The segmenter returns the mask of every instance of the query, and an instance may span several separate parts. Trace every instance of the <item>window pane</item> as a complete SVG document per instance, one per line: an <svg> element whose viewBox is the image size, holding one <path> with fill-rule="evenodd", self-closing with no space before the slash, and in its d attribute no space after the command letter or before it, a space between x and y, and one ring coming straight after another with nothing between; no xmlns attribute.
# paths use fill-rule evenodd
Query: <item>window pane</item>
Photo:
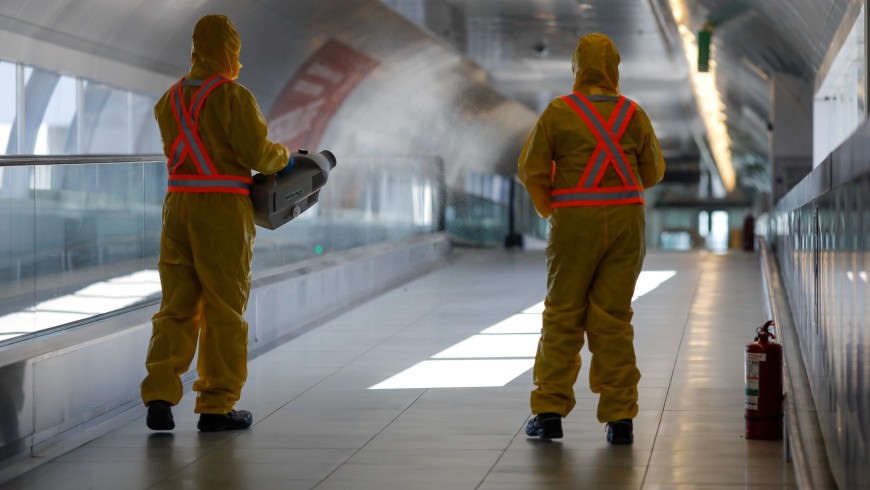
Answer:
<svg viewBox="0 0 870 490"><path fill-rule="evenodd" d="M132 94L133 128L132 134L134 138L134 153L143 154L154 153L159 154L163 152L161 141L153 110L154 106L157 101L157 97L134 93Z"/></svg>
<svg viewBox="0 0 870 490"><path fill-rule="evenodd" d="M82 153L130 153L131 147L130 143L129 104L128 92L115 89L104 84L86 80L83 84L84 93L83 104Z"/></svg>
<svg viewBox="0 0 870 490"><path fill-rule="evenodd" d="M77 153L77 146L74 123L76 112L76 78L62 75L57 84L46 109L40 129L34 154L49 154L56 155Z"/></svg>
<svg viewBox="0 0 870 490"><path fill-rule="evenodd" d="M24 107L24 115L20 115L14 130L23 132L22 145L15 153L23 155L44 154L47 150L47 128L44 124L47 108L61 77L55 72L25 66Z"/></svg>
<svg viewBox="0 0 870 490"><path fill-rule="evenodd" d="M9 146L8 143L14 121L15 121L17 92L16 79L16 67L14 63L4 61L0 61L0 150L0 154L7 155Z"/></svg>

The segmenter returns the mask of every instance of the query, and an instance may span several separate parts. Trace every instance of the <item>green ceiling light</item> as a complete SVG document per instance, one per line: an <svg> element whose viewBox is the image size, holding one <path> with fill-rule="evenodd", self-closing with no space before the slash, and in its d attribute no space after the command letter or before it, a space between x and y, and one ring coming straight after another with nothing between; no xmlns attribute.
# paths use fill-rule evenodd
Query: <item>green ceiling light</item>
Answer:
<svg viewBox="0 0 870 490"><path fill-rule="evenodd" d="M698 32L698 72L709 72L710 49L712 33L712 26L708 21L702 30Z"/></svg>

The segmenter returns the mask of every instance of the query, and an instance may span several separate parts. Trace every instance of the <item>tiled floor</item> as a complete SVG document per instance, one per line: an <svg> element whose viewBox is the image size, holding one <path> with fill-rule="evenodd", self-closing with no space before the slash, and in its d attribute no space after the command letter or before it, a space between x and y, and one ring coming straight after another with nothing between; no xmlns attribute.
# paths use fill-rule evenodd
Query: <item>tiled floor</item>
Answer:
<svg viewBox="0 0 870 490"><path fill-rule="evenodd" d="M595 420L596 396L588 392L585 365L577 384L578 406L564 422L565 439L549 442L526 438L522 429L529 415L530 368L540 316L536 307L545 293L545 269L543 252L459 251L447 267L386 293L261 356L250 363L249 376L239 407L254 411L256 423L251 430L232 433L198 434L190 393L174 411L178 427L171 433L149 433L141 418L7 484L2 489L395 489L677 489L792 488L795 482L790 465L783 462L781 442L746 441L743 437L743 349L764 319L758 258L745 254L649 253L645 271L673 270L677 274L635 301L636 348L642 376L633 447L611 447L604 441L604 427ZM411 376L425 372L435 375L425 378ZM413 387L395 388L400 382Z"/></svg>

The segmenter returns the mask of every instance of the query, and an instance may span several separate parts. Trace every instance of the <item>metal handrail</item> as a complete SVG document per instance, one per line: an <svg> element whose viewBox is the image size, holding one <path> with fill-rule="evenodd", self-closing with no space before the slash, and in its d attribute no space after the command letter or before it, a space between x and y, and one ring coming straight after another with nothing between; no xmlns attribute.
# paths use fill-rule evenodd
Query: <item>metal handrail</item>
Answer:
<svg viewBox="0 0 870 490"><path fill-rule="evenodd" d="M165 161L166 157L161 154L95 154L93 155L60 155L0 156L0 167L29 166L83 165L88 164L117 164L132 163L155 162Z"/></svg>
<svg viewBox="0 0 870 490"><path fill-rule="evenodd" d="M852 135L815 167L797 184L788 191L774 206L777 213L783 214L799 208L825 195L837 186L854 181L870 172L870 158L867 158L866 142L870 139L870 120L856 130Z"/></svg>

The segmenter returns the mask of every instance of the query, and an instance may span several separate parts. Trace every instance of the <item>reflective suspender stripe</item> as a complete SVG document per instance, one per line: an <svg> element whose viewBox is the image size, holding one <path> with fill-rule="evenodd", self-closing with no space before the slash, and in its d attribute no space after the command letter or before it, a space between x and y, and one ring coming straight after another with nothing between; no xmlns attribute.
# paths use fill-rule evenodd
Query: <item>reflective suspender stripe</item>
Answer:
<svg viewBox="0 0 870 490"><path fill-rule="evenodd" d="M171 157L168 164L170 174L174 173L177 168L183 162L187 147L184 142L184 138L179 135L176 139L170 151ZM181 127L181 121L180 114L177 113L178 105L175 98L176 90L174 85L171 92L171 103L176 121L179 128ZM192 86L201 86L204 80L191 80L181 79L181 83L183 87Z"/></svg>
<svg viewBox="0 0 870 490"><path fill-rule="evenodd" d="M605 173L601 166L607 164L611 159L608 154L604 149L596 133L596 138L599 142L591 159L592 164L587 166L581 178L578 187L592 188L598 186ZM601 101L613 101L617 103L606 126L613 128L619 120L625 124L620 124L620 130L616 136L617 140L620 139L626 128L631 115L623 112L626 98L600 95L598 96L590 96L592 100ZM628 185L628 182L620 168L615 168L624 185ZM580 113L579 114L589 126L590 122L584 117L584 114ZM575 111L579 110L572 104L571 104Z"/></svg>
<svg viewBox="0 0 870 490"><path fill-rule="evenodd" d="M590 161L592 164L587 166L586 170L581 178L580 183L580 187L590 188L597 187L601 179L605 173L602 168L608 159L607 153L603 150L600 144L596 148Z"/></svg>
<svg viewBox="0 0 870 490"><path fill-rule="evenodd" d="M594 134L598 143L576 187L567 189L554 189L551 193L551 207L614 205L639 203L644 204L643 192L618 142L623 136L634 113L636 106L634 102L620 96L592 95L588 97L578 93L561 97L578 115ZM623 186L600 188L600 183L611 162L621 181ZM617 102L607 122L605 122L590 100Z"/></svg>
<svg viewBox="0 0 870 490"><path fill-rule="evenodd" d="M179 129L179 133L170 150L168 192L176 192L249 194L250 177L218 174L198 133L198 117L206 99L212 91L220 85L232 81L218 74L206 80L180 80L171 90L170 94L174 117ZM188 155L192 158L199 175L179 175L174 173ZM184 86L200 86L194 94L189 108L184 104L183 91Z"/></svg>
<svg viewBox="0 0 870 490"><path fill-rule="evenodd" d="M204 175L211 175L210 161L206 162L203 153L203 149L199 146L202 142L198 139L198 135L190 126L188 113L184 105L182 89L182 83L178 83L173 89L172 97L173 111L179 130L179 138L183 139L179 146L184 145L178 158L182 159L187 155L191 156L198 171Z"/></svg>
<svg viewBox="0 0 870 490"><path fill-rule="evenodd" d="M171 157L167 165L169 168L169 174L174 173L178 166L182 163L183 159L184 151L186 147L182 138L176 138L175 142L172 147L170 151Z"/></svg>
<svg viewBox="0 0 870 490"><path fill-rule="evenodd" d="M614 140L614 134L605 127L603 122L598 114L587 100L580 94L570 94L566 99L573 108L574 108L596 135L599 142L605 144L611 157L615 160L617 170L625 182L626 175L630 176L632 185L637 185L633 175L629 169L623 152L620 146ZM620 127L627 126L628 119L627 116L629 112L633 114L634 103L631 103L628 110L624 112L615 110L627 105L623 104L613 111L619 115L614 123Z"/></svg>
<svg viewBox="0 0 870 490"><path fill-rule="evenodd" d="M190 113L183 100L181 83L177 87L178 97L176 100L177 110L180 109L182 117L180 127L185 140L185 144L193 155L194 161L200 173L204 175L211 175L217 173L205 148L198 134L198 129L193 121Z"/></svg>
<svg viewBox="0 0 870 490"><path fill-rule="evenodd" d="M198 132L198 116L206 97L219 85L231 81L224 77L216 75L203 82L198 80L182 80L174 86L171 93L173 109L173 114L180 130L179 135L181 143L176 142L177 146L175 152L170 152L173 160L169 167L173 170L178 167L186 155L191 155L199 172L204 175L217 174L209 155L201 141ZM199 89L194 94L190 109L184 104L182 86L200 85ZM191 114L192 110L194 114L192 118Z"/></svg>
<svg viewBox="0 0 870 490"><path fill-rule="evenodd" d="M621 146L619 142L626 129L631 116L633 115L635 105L632 103L625 103L624 97L614 110L616 117L611 119L610 130L616 129L612 140L618 151L614 156L613 161L617 164L616 169L620 176L624 185L629 185L629 179L632 185L638 185L632 171L631 171Z"/></svg>
<svg viewBox="0 0 870 490"><path fill-rule="evenodd" d="M191 110L193 110L194 116L194 123L198 128L198 116L206 98L213 90L223 83L231 81L229 79L216 75L206 81L194 95L194 100L191 105Z"/></svg>

